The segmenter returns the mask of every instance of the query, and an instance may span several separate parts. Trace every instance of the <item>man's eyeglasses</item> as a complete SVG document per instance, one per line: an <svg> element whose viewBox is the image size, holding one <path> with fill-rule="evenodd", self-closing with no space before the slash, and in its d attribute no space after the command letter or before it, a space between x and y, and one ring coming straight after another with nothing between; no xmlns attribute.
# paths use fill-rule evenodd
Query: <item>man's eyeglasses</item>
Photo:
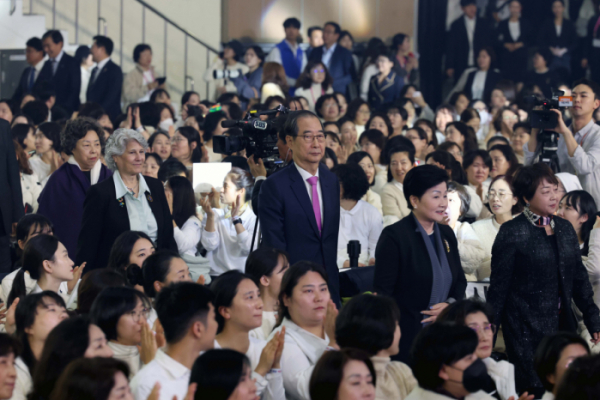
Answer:
<svg viewBox="0 0 600 400"><path fill-rule="evenodd" d="M310 143L311 143L316 139L318 143L323 143L325 140L325 136L321 134L322 135L298 135L298 137L302 138L305 142Z"/></svg>

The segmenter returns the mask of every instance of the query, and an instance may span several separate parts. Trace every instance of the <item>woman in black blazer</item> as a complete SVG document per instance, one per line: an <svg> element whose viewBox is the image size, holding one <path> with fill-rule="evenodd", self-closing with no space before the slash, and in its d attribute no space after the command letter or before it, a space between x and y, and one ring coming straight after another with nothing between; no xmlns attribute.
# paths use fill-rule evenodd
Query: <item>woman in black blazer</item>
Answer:
<svg viewBox="0 0 600 400"><path fill-rule="evenodd" d="M528 47L531 43L532 33L531 25L526 21L521 18L521 14L522 6L520 0L512 0L509 5L510 14L510 18L500 22L497 28L497 39L501 60L501 69L503 77L514 82L523 82L524 78L524 74L527 69L528 53Z"/></svg>
<svg viewBox="0 0 600 400"><path fill-rule="evenodd" d="M448 176L445 171L432 165L425 165L414 168L407 173L403 185L404 196L412 213L396 223L384 229L376 247L376 264L374 276L374 292L394 298L400 309L400 325L402 336L398 360L406 362L414 339L424 325L435 321L436 317L448 304L465 296L466 280L461 264L455 235L450 227L440 224L443 220L448 203L447 196L447 186Z"/></svg>
<svg viewBox="0 0 600 400"><path fill-rule="evenodd" d="M156 179L142 176L141 172L148 146L142 135L136 131L129 129L118 129L109 138L106 144L105 157L108 167L115 172L112 177L91 187L86 194L81 231L79 236L76 259L87 262L86 273L93 269L106 267L111 248L116 238L122 233L129 230L141 231L147 234L155 243L155 248L177 250L173 234L173 226L172 219L162 183Z"/></svg>
<svg viewBox="0 0 600 400"><path fill-rule="evenodd" d="M571 305L573 300L582 313L584 321L594 343L600 342L600 312L593 299L593 290L586 270L582 263L579 242L571 223L554 215L559 203L558 181L547 165L541 163L521 168L513 181L514 194L525 207L524 213L501 225L492 249L491 274L487 300L494 310L494 324L502 327L508 358L515 368L515 378L517 393L543 394L542 382L536 374L533 361L536 349L544 337L560 331L576 332L578 327Z"/></svg>
<svg viewBox="0 0 600 400"><path fill-rule="evenodd" d="M543 23L540 29L539 36L539 45L548 48L552 53L554 57L549 66L550 70L564 69L570 74L571 68L570 63L571 55L577 44L578 38L574 24L568 19L563 17L565 7L563 0L554 0L552 3L552 11L555 17L548 20Z"/></svg>
<svg viewBox="0 0 600 400"><path fill-rule="evenodd" d="M495 54L492 48L488 47L480 49L477 58L478 70L469 73L464 89L464 91L468 98L473 101L477 100L481 100L488 104L491 102L491 92L495 89L497 84L501 80L501 75L491 68L495 63Z"/></svg>

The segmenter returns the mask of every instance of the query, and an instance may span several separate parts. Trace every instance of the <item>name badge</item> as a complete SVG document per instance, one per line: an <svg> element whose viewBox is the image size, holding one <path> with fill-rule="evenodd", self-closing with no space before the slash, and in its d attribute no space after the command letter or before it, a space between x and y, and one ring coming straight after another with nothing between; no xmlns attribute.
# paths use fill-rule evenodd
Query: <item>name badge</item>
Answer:
<svg viewBox="0 0 600 400"><path fill-rule="evenodd" d="M600 48L600 39L593 39L593 47L598 48Z"/></svg>

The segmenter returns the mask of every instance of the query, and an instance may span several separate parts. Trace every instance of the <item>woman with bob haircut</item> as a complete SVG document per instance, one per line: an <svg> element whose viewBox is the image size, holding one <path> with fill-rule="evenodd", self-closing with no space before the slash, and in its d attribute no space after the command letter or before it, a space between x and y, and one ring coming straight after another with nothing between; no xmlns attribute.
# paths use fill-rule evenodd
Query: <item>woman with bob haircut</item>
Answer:
<svg viewBox="0 0 600 400"><path fill-rule="evenodd" d="M250 332L250 336L259 339L266 340L271 333L276 324L277 320L278 298L284 273L289 267L289 255L284 251L265 246L262 246L251 253L246 262L245 273L251 277L257 284L259 288L261 298L263 302L262 325Z"/></svg>
<svg viewBox="0 0 600 400"><path fill-rule="evenodd" d="M379 400L392 399L404 400L417 384L409 366L401 362L391 360L392 356L398 354L401 335L399 323L400 313L394 300L386 296L376 296L368 294L361 294L350 299L341 310L336 320L336 340L342 349L352 348L364 351L368 354L376 372L377 384L375 398Z"/></svg>
<svg viewBox="0 0 600 400"><path fill-rule="evenodd" d="M362 399L367 400L371 400L375 399L377 377L372 363L367 353L363 351L355 349L346 349L339 351L330 351L325 353L319 360L315 366L310 381L310 400Z"/></svg>
<svg viewBox="0 0 600 400"><path fill-rule="evenodd" d="M442 224L448 204L447 195L448 174L443 170L429 164L411 169L406 175L403 185L405 198L411 213L398 222L384 229L377 244L376 255L377 263L374 276L374 292L391 297L396 301L402 315L400 326L404 336L397 359L404 362L408 360L408 353L416 336L424 325L435 321L440 312L452 302L464 298L466 281L461 265L456 236L450 227Z"/></svg>
<svg viewBox="0 0 600 400"><path fill-rule="evenodd" d="M593 343L600 343L600 312L593 299L593 292L587 272L582 262L578 238L570 222L554 217L559 201L557 179L547 165L539 163L519 169L513 183L515 194L525 208L522 214L501 226L492 249L491 277L487 300L494 309L494 324L502 327L509 361L514 364L517 391L542 390L542 385L538 376L534 374L533 357L536 348L544 337L559 331L577 331L577 323L570 306L573 300L582 314Z"/></svg>
<svg viewBox="0 0 600 400"><path fill-rule="evenodd" d="M545 337L540 343L536 350L533 362L535 370L545 389L545 393L541 400L553 400L558 391L564 376L571 366L574 360L578 358L584 357L590 354L590 350L588 342L580 336L575 333L567 332L558 332L558 333ZM567 397L573 399L582 397Z"/></svg>
<svg viewBox="0 0 600 400"><path fill-rule="evenodd" d="M129 387L128 378L130 371L126 363L115 358L107 358L97 357L92 359L80 358L71 362L60 376L50 397L49 400L110 400L116 398L127 400L133 400Z"/></svg>
<svg viewBox="0 0 600 400"><path fill-rule="evenodd" d="M362 151L358 151L351 154L346 161L346 164L356 164L363 168L369 183L369 188L362 200L363 200L372 205L383 215L382 207L381 196L372 189L374 188L377 169L373 159L369 153Z"/></svg>
<svg viewBox="0 0 600 400"><path fill-rule="evenodd" d="M272 338L285 327L285 344L281 359L281 365L285 390L287 398L296 399L310 399L309 388L309 380L315 364L327 349L338 349L335 339L335 319L337 315L337 310L331 298L327 282L327 275L323 267L312 262L300 261L289 268L284 275L279 296L279 305L278 324L271 334L268 340Z"/></svg>
<svg viewBox="0 0 600 400"><path fill-rule="evenodd" d="M486 218L476 221L472 226L484 249L485 254L478 271L477 276L479 281L489 278L491 271L492 248L501 225L513 219L513 216L521 213L523 208L516 195L513 185L513 180L511 176L500 175L493 179L489 187L487 194L487 198L492 215Z"/></svg>
<svg viewBox="0 0 600 400"><path fill-rule="evenodd" d="M4 400L8 400L12 398L14 388L17 377L17 371L15 367L15 360L19 353L19 343L12 337L5 333L0 333L0 399Z"/></svg>
<svg viewBox="0 0 600 400"><path fill-rule="evenodd" d="M439 316L437 322L442 323L451 323L470 328L478 334L479 343L475 351L478 358L484 362L489 376L494 381L495 387L501 399L507 400L513 396L515 400L520 398L516 392L515 385L514 366L505 360L497 361L491 357L493 348L494 336L497 330L495 325L489 322L493 319L493 311L490 305L482 301L473 299L465 299L454 303L447 307ZM533 399L525 393L526 399Z"/></svg>
<svg viewBox="0 0 600 400"><path fill-rule="evenodd" d="M474 190L481 200L485 202L490 183L489 180L489 174L493 167L492 159L487 151L480 149L465 153L463 159L462 166L467 175L468 185Z"/></svg>
<svg viewBox="0 0 600 400"><path fill-rule="evenodd" d="M213 349L205 352L196 359L192 368L190 378L190 384L196 384L194 400L231 400L235 399L246 400L253 400L257 398L257 390L256 385L251 376L252 372L249 359L243 354L233 350L225 349Z"/></svg>
<svg viewBox="0 0 600 400"><path fill-rule="evenodd" d="M61 141L64 153L70 158L50 176L38 200L39 204L38 212L48 218L54 224L54 232L61 240L71 255L75 255L77 250L77 242L82 223L86 194L90 187L111 177L112 171L102 164L101 160L102 150L104 146L104 132L101 126L95 121L89 118L83 117L68 121L61 135Z"/></svg>
<svg viewBox="0 0 600 400"><path fill-rule="evenodd" d="M55 385L61 374L70 362L79 358L88 358L101 357L110 358L114 355L107 343L106 337L100 328L92 323L88 318L79 316L67 319L58 324L50 333L46 339L40 359L33 376L33 389L28 399L35 400L49 399Z"/></svg>
<svg viewBox="0 0 600 400"><path fill-rule="evenodd" d="M172 218L166 198L163 184L157 179L141 175L145 155L148 148L147 142L139 132L129 129L117 129L108 139L105 151L105 159L108 166L114 172L111 178L92 186L87 192L83 207L82 223L78 241L76 259L78 263L87 262L87 270L106 267L111 247L119 235L127 230L145 232L156 245L156 249L169 249L176 250L176 243L174 239Z"/></svg>
<svg viewBox="0 0 600 400"><path fill-rule="evenodd" d="M151 307L150 301L145 294L135 289L127 287L110 287L102 291L95 300L90 311L90 317L93 323L99 327L104 333L115 358L127 363L132 377L140 370L143 365L148 363L154 358L154 354L149 354L143 346L142 353L137 349L144 335L152 335L147 324L147 320Z"/></svg>

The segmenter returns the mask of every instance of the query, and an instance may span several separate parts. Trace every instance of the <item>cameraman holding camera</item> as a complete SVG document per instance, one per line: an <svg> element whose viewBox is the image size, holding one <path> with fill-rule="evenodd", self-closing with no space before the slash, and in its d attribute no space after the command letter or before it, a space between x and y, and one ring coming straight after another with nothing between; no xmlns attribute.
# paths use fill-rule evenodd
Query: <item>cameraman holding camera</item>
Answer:
<svg viewBox="0 0 600 400"><path fill-rule="evenodd" d="M572 122L571 127L567 127L559 110L552 109L558 116L558 125L554 130L561 136L558 141L558 148L557 153L560 171L576 174L580 181L584 190L588 191L593 197L597 204L600 204L600 126L596 125L592 117L593 113L600 105L600 86L594 82L587 79L581 79L574 83L572 92L573 104L571 108ZM523 146L525 158L525 165L532 165L537 154L539 129L533 129L529 142Z"/></svg>

